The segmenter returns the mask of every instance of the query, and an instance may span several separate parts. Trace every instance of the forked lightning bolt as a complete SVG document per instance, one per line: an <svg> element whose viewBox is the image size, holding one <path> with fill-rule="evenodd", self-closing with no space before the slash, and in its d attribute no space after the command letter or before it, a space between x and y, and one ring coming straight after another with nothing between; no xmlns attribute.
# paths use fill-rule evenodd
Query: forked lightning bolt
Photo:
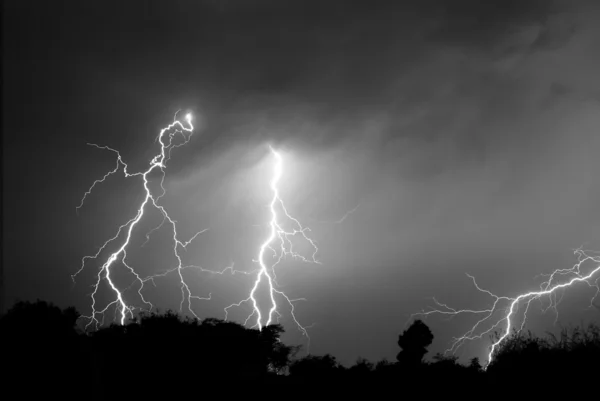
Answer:
<svg viewBox="0 0 600 401"><path fill-rule="evenodd" d="M192 118L191 113L185 116L186 125L176 119L169 125L161 130L157 138L160 145L160 152L150 162L150 167L144 172L128 173L128 167L118 151L107 146L101 146L94 144L88 144L97 148L114 152L118 156L115 168L93 183L81 200L77 210L81 208L85 201L97 184L103 183L108 177L118 172L122 166L125 177L140 177L145 191L145 196L134 216L119 227L116 234L102 245L94 255L83 257L80 269L72 276L73 281L84 268L87 261L99 258L101 254L110 244L121 241L116 251L112 252L100 268L91 295L91 315L81 317L89 319L86 328L95 323L96 327L104 321L104 315L111 306L115 305L115 315L120 314L120 323L125 324L127 316L133 317L134 306L128 304L123 295L124 291L118 288L111 276L115 264L119 262L132 273L135 279L128 288L138 283L139 287L137 291L143 303L151 309L153 305L144 298L142 291L146 282L153 281L158 276L163 276L172 272L177 272L181 286L181 294L180 311L186 299L189 311L197 317L192 308L191 299L208 300L211 296L205 297L193 295L182 274L183 269L189 267L182 264L180 250L185 248L200 234L207 230L196 233L192 238L185 242L179 239L177 231L176 221L171 218L165 208L157 202L165 195L164 183L166 163L170 158L172 150L189 142L193 131ZM157 230L167 222L171 225L173 234L173 251L179 264L175 267L162 274L142 278L127 262L127 249L134 229L144 215L145 209L150 206L156 208L163 215L163 220L159 226L149 232L146 236L148 240L151 233ZM97 307L96 295L102 280L106 280L116 298L102 309ZM160 186L161 194L153 194L148 186L149 182L149 174L156 170L160 171L161 175ZM183 141L178 144L174 142L175 135L181 135ZM102 322L98 321L98 316L102 316Z"/></svg>
<svg viewBox="0 0 600 401"><path fill-rule="evenodd" d="M272 196L269 206L270 215L269 228L269 235L260 246L258 253L258 261L259 267L255 281L248 297L240 302L232 304L225 308L225 316L227 320L229 309L235 306L240 306L245 303L250 303L253 309L243 324L248 323L252 317L257 317L253 326L261 330L263 326L269 326L274 319L278 320L281 316L278 310L277 297L281 298L291 307L291 316L301 333L310 341L306 327L300 324L295 315L294 303L305 298L293 299L289 298L285 293L277 288L278 284L275 269L280 262L287 256L299 259L305 262L321 264L316 258L318 249L315 243L306 233L311 230L304 226L295 218L289 214L280 196L278 186L283 174L283 159L280 153L269 145L270 152L274 159L273 174L270 183L270 188L272 192ZM271 307L265 317L259 308L256 296L258 288L263 280L266 280ZM298 234L309 243L313 250L312 256L304 256L294 251L291 239ZM282 218L286 219L293 224L292 230L287 230L282 227Z"/></svg>
<svg viewBox="0 0 600 401"><path fill-rule="evenodd" d="M578 283L584 283L595 290L589 306L594 306L594 302L600 294L600 255L592 255L597 252L576 249L577 262L572 268L558 269L546 275L547 280L542 283L539 291L533 291L521 294L515 297L498 296L487 290L480 287L473 276L466 274L472 280L477 290L486 294L494 299L492 306L486 309L455 309L434 299L437 308L411 315L411 319L416 316L427 316L433 314L438 314L452 316L463 314L473 314L481 317L467 332L453 341L450 348L446 352L454 352L467 341L476 340L492 334L494 330L500 329L500 337L490 345L486 367L491 363L496 352L512 331L522 331L527 321L527 314L532 301L547 299L548 307L542 308L544 312L550 309L554 311L558 320L558 306L562 298L558 296L560 291ZM582 271L582 267L586 262L593 263L597 266L586 274ZM520 325L518 321L520 317Z"/></svg>

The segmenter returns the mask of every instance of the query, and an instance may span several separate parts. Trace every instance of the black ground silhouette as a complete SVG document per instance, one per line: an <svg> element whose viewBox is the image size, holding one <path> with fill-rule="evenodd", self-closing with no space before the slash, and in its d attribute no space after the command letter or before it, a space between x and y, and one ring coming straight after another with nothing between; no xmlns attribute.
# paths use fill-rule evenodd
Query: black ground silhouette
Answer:
<svg viewBox="0 0 600 401"><path fill-rule="evenodd" d="M0 320L3 371L2 392L26 399L57 397L61 399L149 399L185 397L189 399L201 399L213 394L228 398L234 396L331 397L376 396L412 399L415 391L423 397L458 397L470 394L494 398L511 393L551 396L567 390L569 394L599 394L594 381L600 377L600 327L593 325L564 332L558 337L539 338L530 333L515 333L502 343L492 363L484 371L476 357L467 365L459 364L454 356L435 355L432 361L425 361L424 357L434 336L424 322L417 320L399 336L400 351L396 363L385 360L374 363L361 358L349 368L340 365L333 355L295 357L300 347L285 345L279 339L284 330L278 325L268 326L259 331L234 323L211 318L201 321L182 317L171 311L141 314L133 323L123 326L113 324L87 333L77 325L79 316L73 308L61 309L44 301L16 303Z"/></svg>

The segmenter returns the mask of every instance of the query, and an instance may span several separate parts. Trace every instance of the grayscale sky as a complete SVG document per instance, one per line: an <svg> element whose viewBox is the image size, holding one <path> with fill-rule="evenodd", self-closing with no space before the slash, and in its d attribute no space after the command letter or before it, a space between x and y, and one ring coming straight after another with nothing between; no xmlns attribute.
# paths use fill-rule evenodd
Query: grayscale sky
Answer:
<svg viewBox="0 0 600 401"><path fill-rule="evenodd" d="M74 284L71 279L85 255L92 254L133 215L142 199L141 180L116 175L95 188L78 214L75 209L89 186L115 166L114 154L85 145L89 142L118 149L133 171L142 171L157 152L156 136L178 110L193 112L196 129L188 144L174 150L166 171L164 204L178 224L183 239L207 228L184 252L185 262L219 270L233 263L238 270L253 270L258 248L268 234L270 183L273 161L265 144L272 144L285 158L280 193L290 212L312 230L311 235L319 247L320 266L285 260L278 271L281 288L293 298L307 298L295 304L297 318L310 329L312 353L330 353L347 365L360 356L373 360L396 358L398 336L411 314L432 306L432 298L461 309L487 307L494 300L476 290L466 273L475 276L480 286L500 295L514 296L539 287L542 274L575 264L574 248L600 249L600 159L600 32L598 4L592 1L471 0L369 1L258 1L151 1L147 2L3 1L3 258L7 306L19 299L42 299L90 313L90 290L99 265L90 262ZM185 277L197 295L212 294L212 301L193 301L194 311L202 317L223 317L223 307L248 297L253 278L242 275L216 276L189 269ZM144 275L158 274L173 266L168 229L157 232L143 248L145 232L161 221L150 212L131 244L129 261ZM587 308L594 289L581 285L564 292L557 327L552 311L542 314L535 303L528 328L540 333L561 326L600 319L599 309ZM448 319L432 316L425 320L436 336L431 351L441 351L475 322L473 315ZM175 276L168 276L147 287L147 297L159 308L178 308L180 295ZM284 307L281 320L289 343L306 345ZM461 348L461 357L485 356L487 339ZM236 308L229 317L243 322L249 308ZM109 288L101 287L99 302L110 302ZM126 299L137 305L136 291L128 291ZM128 278L117 274L118 284L125 288Z"/></svg>

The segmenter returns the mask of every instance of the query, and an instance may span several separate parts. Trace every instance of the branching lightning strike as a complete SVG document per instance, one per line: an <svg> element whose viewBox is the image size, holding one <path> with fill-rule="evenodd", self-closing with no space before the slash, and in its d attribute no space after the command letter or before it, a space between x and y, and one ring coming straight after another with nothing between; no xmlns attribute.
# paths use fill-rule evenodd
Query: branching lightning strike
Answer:
<svg viewBox="0 0 600 401"><path fill-rule="evenodd" d="M450 352L454 353L467 341L482 339L485 335L491 335L494 330L500 328L500 335L490 346L486 368L492 361L503 342L513 330L521 331L525 326L530 305L535 300L542 302L542 298L547 298L549 305L541 310L545 312L551 309L555 312L555 324L558 318L558 309L562 296L558 297L558 292L578 283L584 283L595 290L594 294L590 302L590 308L595 306L594 302L600 295L600 252L585 251L580 248L573 251L577 257L577 262L572 268L558 269L549 274L543 275L548 278L540 286L540 290L523 293L515 297L498 296L490 291L480 287L473 276L466 274L473 282L477 290L486 294L494 299L492 306L486 309L456 309L438 301L434 298L433 300L437 307L431 310L413 314L411 319L417 316L426 316L434 314L453 316L464 314L470 314L482 316L470 329L461 336L455 339L446 353ZM582 271L582 267L585 262L595 263L596 267L586 274ZM503 301L508 303L508 307L502 308ZM570 279L564 281L559 280L566 277ZM488 328L482 328L488 324L492 325ZM519 314L521 317L521 321L518 325ZM523 310L521 315L519 309Z"/></svg>
<svg viewBox="0 0 600 401"><path fill-rule="evenodd" d="M165 208L157 202L166 194L164 183L166 163L170 158L172 150L189 142L194 129L191 114L187 114L185 118L187 126L178 120L176 113L174 122L161 130L156 140L160 143L160 152L150 162L150 166L146 171L133 173L127 171L128 166L123 160L119 152L107 146L100 146L92 143L88 144L99 149L112 151L118 156L115 168L93 183L83 196L79 205L76 210L80 209L97 184L103 183L107 178L116 173L123 167L124 177L141 177L145 192L145 196L137 211L135 216L119 227L116 234L102 245L94 255L89 255L82 258L81 267L72 277L73 281L83 270L87 261L99 258L102 252L111 244L118 241L120 237L125 236L117 250L111 253L98 272L91 296L91 315L81 317L89 319L86 328L95 323L96 327L104 321L104 315L111 306L115 305L115 315L120 314L120 323L125 324L127 316L133 317L133 312L136 308L126 302L123 294L125 290L119 290L111 276L112 269L116 262L121 262L136 278L128 288L139 283L138 293L143 303L151 310L153 305L143 297L142 291L146 282L152 281L159 276L164 276L173 272L177 272L181 285L181 293L180 312L187 298L187 307L192 314L197 317L192 308L191 299L208 300L212 297L201 297L192 293L182 274L182 270L191 266L184 266L179 252L181 248L185 250L188 245L199 235L207 230L199 231L187 241L180 240L177 231L176 221L171 218ZM135 226L139 223L143 216L147 206L152 206L162 213L163 219L160 225L146 234L147 242L151 234L163 226L167 222L171 225L173 234L173 251L179 265L161 274L142 278L127 262L127 249ZM101 281L105 279L115 295L115 299L102 309L97 309L97 302L96 297ZM149 174L156 170L161 172L160 187L162 191L157 196L153 195L149 187ZM184 139L180 144L175 143L173 138L177 135L181 135ZM98 321L98 316L102 316L102 321Z"/></svg>
<svg viewBox="0 0 600 401"><path fill-rule="evenodd" d="M316 257L318 251L317 244L306 234L311 230L307 227L303 227L301 223L289 213L279 193L278 185L283 174L283 159L280 153L269 146L270 151L275 160L273 174L269 185L273 195L269 204L270 216L269 226L270 230L269 235L259 248L257 263L259 267L256 279L248 297L240 302L229 305L224 309L226 320L230 308L251 302L253 308L251 313L246 319L244 324L248 323L252 317L256 316L254 327L262 330L264 317L258 305L256 294L259 286L263 279L266 280L271 306L267 315L265 326L269 325L273 322L274 318L278 321L281 315L278 311L277 296L281 297L291 307L291 315L300 332L310 340L306 327L300 324L295 315L294 303L305 298L291 299L282 291L278 289L277 278L275 268L287 256L299 259L305 262L320 264ZM306 257L295 251L291 238L298 235L308 242L314 251L311 256ZM286 231L282 226L281 217L285 218L292 222L294 228ZM267 258L271 252L271 261L275 261L269 266ZM278 214L277 208L281 210L282 216Z"/></svg>

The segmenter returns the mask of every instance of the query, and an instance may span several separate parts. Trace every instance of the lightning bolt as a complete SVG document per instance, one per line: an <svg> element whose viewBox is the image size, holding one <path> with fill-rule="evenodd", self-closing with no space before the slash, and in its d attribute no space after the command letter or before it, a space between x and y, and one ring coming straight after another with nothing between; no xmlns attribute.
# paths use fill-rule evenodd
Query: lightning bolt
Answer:
<svg viewBox="0 0 600 401"><path fill-rule="evenodd" d="M193 132L192 117L190 113L185 116L186 125L179 121L176 112L174 122L162 129L157 137L157 141L160 145L160 152L153 157L147 170L133 173L128 172L128 166L123 160L120 153L112 148L91 143L87 145L115 153L117 157L116 166L101 178L96 180L85 193L76 209L78 211L83 205L86 199L97 185L103 183L122 168L125 177L140 177L145 191L145 196L138 209L135 216L120 226L115 235L106 241L94 255L89 255L82 258L80 269L72 277L73 281L84 269L87 261L97 259L110 244L121 242L116 251L112 252L100 268L91 295L91 315L81 317L89 320L86 329L93 324L97 327L104 323L104 315L111 306L115 306L115 318L119 313L121 325L125 324L127 316L132 318L135 307L127 303L123 295L125 291L137 283L139 287L137 291L142 302L150 311L153 305L143 297L144 284L151 280L154 285L154 278L161 276L165 276L170 273L177 273L180 281L181 295L180 312L186 300L188 309L197 319L198 317L192 309L192 299L201 300L209 300L212 296L204 297L193 295L181 272L191 266L183 266L180 250L186 250L187 246L199 235L208 230L203 230L198 232L187 241L180 240L177 231L177 222L170 217L166 209L157 202L166 194L164 183L166 163L170 158L173 149L188 143ZM145 277L140 276L131 265L127 264L127 248L130 243L133 230L142 219L147 207L154 207L163 215L162 223L146 234L147 242L151 234L168 222L172 229L173 251L178 263L176 267L162 274ZM131 285L124 290L119 290L111 275L117 262L121 263L135 278ZM98 308L96 297L100 284L105 279L114 294L114 299L103 308ZM161 192L154 196L149 187L149 174L157 169L161 175L160 184ZM174 143L175 135L180 135L184 140L180 143ZM100 315L102 320L97 320Z"/></svg>
<svg viewBox="0 0 600 401"><path fill-rule="evenodd" d="M247 324L255 315L256 319L253 326L261 330L265 319L264 327L272 324L274 319L278 322L281 315L278 311L278 304L276 298L280 298L290 306L291 316L302 335L306 336L310 344L310 338L307 331L308 327L302 326L296 317L294 304L298 301L305 301L305 298L292 299L278 288L277 278L275 269L284 258L288 256L309 263L322 264L316 258L318 248L314 241L308 236L309 228L304 226L289 213L279 193L278 185L283 175L283 159L280 153L269 145L269 149L274 160L273 174L270 183L272 197L269 206L270 213L269 234L265 241L260 245L257 262L259 266L254 284L248 297L240 302L232 304L223 309L227 320L229 309L246 304L252 304L252 310L243 324ZM266 280L271 306L265 317L259 308L256 296L259 286L264 279ZM301 236L313 248L313 253L309 256L304 256L294 250L291 239L297 235ZM282 218L287 219L293 226L292 230L287 230L282 227Z"/></svg>
<svg viewBox="0 0 600 401"><path fill-rule="evenodd" d="M342 224L348 217L356 212L356 210L360 207L360 203L352 209L345 213L340 219L333 221L321 221L317 220L318 223L329 224Z"/></svg>
<svg viewBox="0 0 600 401"><path fill-rule="evenodd" d="M500 328L500 334L489 348L487 367L491 363L496 352L512 331L522 331L527 321L527 314L532 302L538 299L541 303L543 298L547 298L549 305L541 310L545 312L551 309L555 312L555 324L558 318L558 306L562 298L559 291L580 283L584 283L595 290L589 306L591 308L595 306L594 302L600 294L600 256L599 252L583 250L579 248L574 251L577 261L572 268L558 269L549 274L542 275L548 278L540 286L540 290L523 293L515 297L498 296L490 291L480 287L473 276L467 274L477 290L490 296L494 301L491 307L482 309L455 309L434 299L433 300L436 305L432 310L420 312L412 315L410 320L416 316L426 316L434 314L446 315L452 317L465 314L480 316L479 320L466 332L462 336L455 338L447 352L455 353L465 342L480 339L484 336L489 335L496 329ZM587 262L593 263L597 266L585 275L581 267ZM519 316L522 318L519 325Z"/></svg>

